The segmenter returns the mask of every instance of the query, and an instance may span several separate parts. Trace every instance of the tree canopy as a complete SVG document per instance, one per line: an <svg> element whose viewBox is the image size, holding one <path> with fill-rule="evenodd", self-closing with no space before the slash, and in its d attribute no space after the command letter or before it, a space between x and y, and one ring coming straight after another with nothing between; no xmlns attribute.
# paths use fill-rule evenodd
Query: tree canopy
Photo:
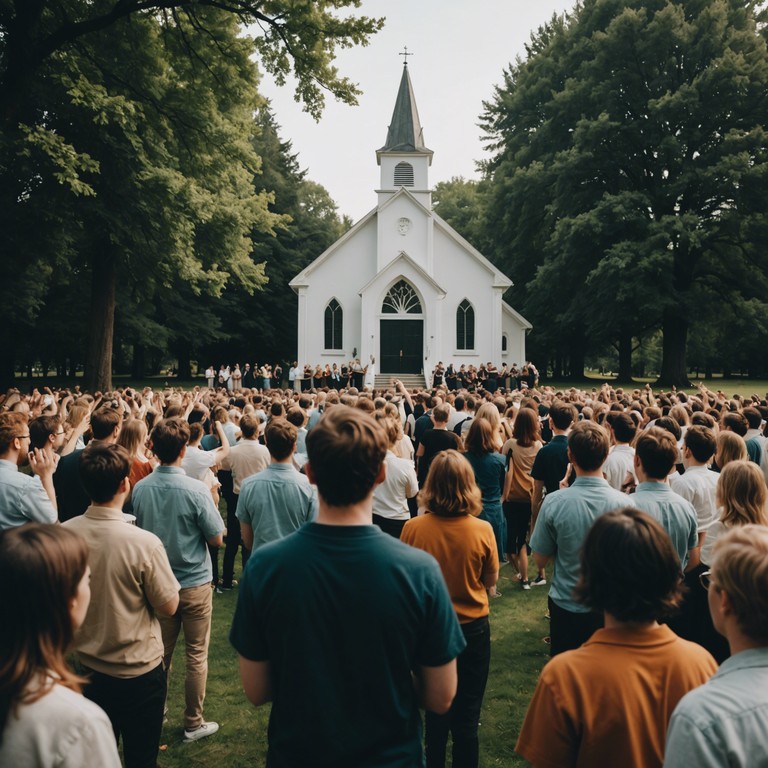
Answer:
<svg viewBox="0 0 768 768"><path fill-rule="evenodd" d="M545 334L544 343L579 369L588 346L613 341L624 347L625 369L633 339L659 327L663 330L662 383L680 385L687 381L686 350L689 333L703 313L716 312L723 301L766 314L768 253L764 249L768 195L768 59L758 3L736 0L583 0L568 14L554 17L533 35L525 55L508 68L481 118L494 156L486 168L488 189L486 227L492 242L492 256L516 279L513 300Z"/></svg>
<svg viewBox="0 0 768 768"><path fill-rule="evenodd" d="M315 117L321 113L325 91L353 103L358 89L335 69L332 58L337 48L365 43L383 22L349 13L359 0L321 0L309 3L261 2L242 0L97 0L31 1L4 5L0 12L0 232L0 256L6 272L0 291L0 320L7 332L0 341L3 375L10 379L22 346L39 337L38 327L53 322L84 329L90 336L85 379L91 388L109 388L111 380L115 308L118 303L136 310L135 317L122 319L122 330L137 338L155 330L154 338L180 345L195 331L198 344L219 337L220 321L208 305L194 308L201 296L219 297L232 290L250 295L268 283L265 242L287 227L293 218L274 209L275 191L257 181L263 169L258 143L265 130L254 117L262 109L255 58L282 83L291 71L297 81L297 96ZM80 317L52 318L49 312L74 304ZM65 337L59 328L48 337Z"/></svg>

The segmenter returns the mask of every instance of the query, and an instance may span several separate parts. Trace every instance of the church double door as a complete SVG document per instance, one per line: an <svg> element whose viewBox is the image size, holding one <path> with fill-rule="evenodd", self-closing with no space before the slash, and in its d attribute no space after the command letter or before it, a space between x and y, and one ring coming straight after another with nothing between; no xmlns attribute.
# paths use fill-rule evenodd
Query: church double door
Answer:
<svg viewBox="0 0 768 768"><path fill-rule="evenodd" d="M423 366L423 320L400 319L386 320L381 319L380 324L380 372L387 374L418 374L422 372Z"/></svg>

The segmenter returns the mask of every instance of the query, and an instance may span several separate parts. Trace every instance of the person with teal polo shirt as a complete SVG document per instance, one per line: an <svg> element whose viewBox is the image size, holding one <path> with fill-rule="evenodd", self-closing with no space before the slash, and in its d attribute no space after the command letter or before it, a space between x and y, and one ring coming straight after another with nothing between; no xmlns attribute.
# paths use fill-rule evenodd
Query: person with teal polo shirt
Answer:
<svg viewBox="0 0 768 768"><path fill-rule="evenodd" d="M548 601L551 618L551 656L580 647L602 623L602 617L575 600L573 592L580 574L580 550L592 524L601 514L626 506L627 496L611 487L602 475L602 467L608 455L610 444L607 432L595 422L584 421L577 424L570 433L567 444L568 458L577 478L571 486L548 494L544 499L530 542L537 568L542 569L554 558L554 569Z"/></svg>
<svg viewBox="0 0 768 768"><path fill-rule="evenodd" d="M184 629L186 660L184 735L185 741L195 741L215 733L219 728L217 723L203 721L203 708L207 678L207 662L212 610L212 563L207 544L216 547L222 546L224 525L207 486L202 482L187 476L181 467L190 433L188 422L180 418L169 418L161 421L152 431L151 440L152 450L161 463L151 474L135 486L132 496L138 526L156 534L165 546L172 569L181 586L179 608L173 616L160 618L164 649L164 663L168 674L180 629Z"/></svg>
<svg viewBox="0 0 768 768"><path fill-rule="evenodd" d="M439 566L431 555L408 546L372 524L373 490L384 478L388 442L382 427L369 415L347 406L333 405L307 437L307 477L318 487L318 518L284 538L254 550L241 581L230 639L240 657L240 674L246 696L256 706L272 701L268 733L267 765L273 768L284 766L417 768L424 765L420 707L443 715L450 707L457 688L456 658L466 645Z"/></svg>

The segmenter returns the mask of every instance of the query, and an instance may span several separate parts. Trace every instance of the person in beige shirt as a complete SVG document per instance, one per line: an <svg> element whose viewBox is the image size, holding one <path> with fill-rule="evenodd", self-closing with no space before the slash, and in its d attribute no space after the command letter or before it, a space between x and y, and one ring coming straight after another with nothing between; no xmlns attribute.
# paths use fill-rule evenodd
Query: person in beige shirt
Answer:
<svg viewBox="0 0 768 768"><path fill-rule="evenodd" d="M163 544L158 536L125 522L122 508L129 492L130 457L123 447L100 442L85 449L80 456L80 474L83 485L92 503L83 515L63 523L88 542L92 584L92 598L84 621L75 637L74 646L79 662L91 676L84 695L101 706L109 717L118 740L122 737L126 768L146 768L155 766L159 748L166 694L166 677L162 663L164 650L157 614L172 616L178 608L180 586L173 573Z"/></svg>
<svg viewBox="0 0 768 768"><path fill-rule="evenodd" d="M270 453L266 446L258 442L260 420L255 414L247 414L242 417L240 422L241 440L231 448L228 455L222 463L222 469L231 469L233 481L233 492L232 503L227 502L227 530L222 571L222 580L219 586L220 590L231 590L237 583L234 579L234 566L238 549L242 543L240 523L236 513L241 486L245 479L262 471L268 467L271 461ZM244 571L250 553L243 545L242 552L242 567Z"/></svg>

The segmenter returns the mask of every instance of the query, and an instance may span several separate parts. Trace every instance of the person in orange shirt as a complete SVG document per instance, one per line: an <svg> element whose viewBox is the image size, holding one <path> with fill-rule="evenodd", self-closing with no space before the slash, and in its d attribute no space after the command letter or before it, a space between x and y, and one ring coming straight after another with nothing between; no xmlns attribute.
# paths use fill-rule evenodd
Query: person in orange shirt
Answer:
<svg viewBox="0 0 768 768"><path fill-rule="evenodd" d="M482 508L481 492L475 481L472 467L462 454L455 450L447 450L437 454L432 463L418 503L429 513L407 521L401 534L401 541L430 553L439 563L467 645L457 659L458 690L448 714L426 713L426 768L444 768L449 731L453 737L453 765L465 768L477 768L479 757L478 724L490 663L490 638L488 590L495 586L500 572L495 535L490 523L476 518Z"/></svg>
<svg viewBox="0 0 768 768"><path fill-rule="evenodd" d="M604 625L582 647L557 655L544 667L526 715L515 750L536 768L564 768L576 766L620 765L624 768L662 768L666 733L673 708L686 693L709 679L718 667L709 652L697 644L679 638L658 620L675 609L681 601L680 563L670 538L658 522L642 511L629 507L598 516L586 538L581 557L581 575L574 591L577 599L592 610L604 612Z"/></svg>

